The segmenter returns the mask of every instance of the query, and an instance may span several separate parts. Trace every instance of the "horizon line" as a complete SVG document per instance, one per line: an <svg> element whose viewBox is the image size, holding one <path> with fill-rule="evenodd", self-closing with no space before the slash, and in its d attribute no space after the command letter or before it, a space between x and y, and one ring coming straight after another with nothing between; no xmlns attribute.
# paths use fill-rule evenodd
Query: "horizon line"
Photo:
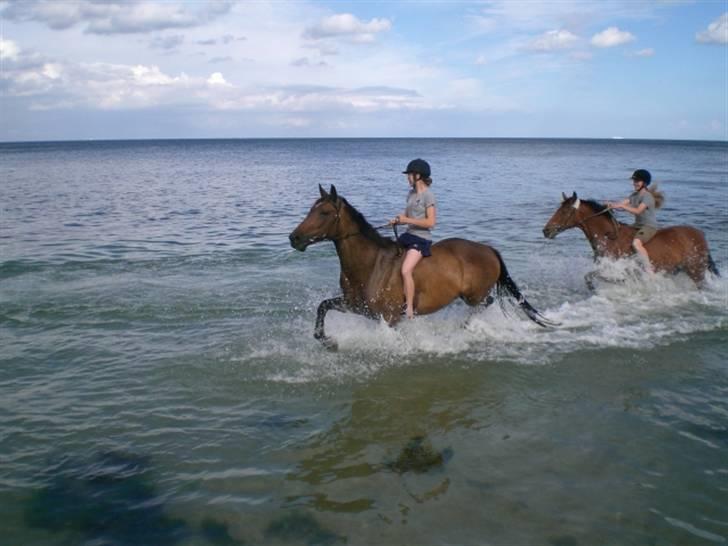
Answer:
<svg viewBox="0 0 728 546"><path fill-rule="evenodd" d="M118 142L183 141L227 141L282 140L431 140L578 140L627 142L634 141L691 142L720 143L728 144L728 139L668 138L638 137L623 137L619 136L605 137L499 137L445 136L441 137L427 136L384 136L348 137L322 137L277 136L273 137L152 137L130 138L103 138L32 140L0 140L0 145L23 144L56 144L67 143Z"/></svg>

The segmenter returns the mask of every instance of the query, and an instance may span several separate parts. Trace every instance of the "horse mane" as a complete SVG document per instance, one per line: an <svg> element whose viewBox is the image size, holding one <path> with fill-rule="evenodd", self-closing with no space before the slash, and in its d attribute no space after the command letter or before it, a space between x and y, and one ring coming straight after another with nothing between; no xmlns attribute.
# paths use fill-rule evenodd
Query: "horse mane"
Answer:
<svg viewBox="0 0 728 546"><path fill-rule="evenodd" d="M397 244L392 238L383 236L369 223L361 212L360 212L343 197L339 197L348 210L352 219L359 229L360 232L364 237L373 242L382 248L391 248L397 246Z"/></svg>
<svg viewBox="0 0 728 546"><path fill-rule="evenodd" d="M606 205L595 200L591 199L580 200L581 202L586 204L592 208L595 214L604 212L606 209L606 215L613 219L615 219L613 211Z"/></svg>

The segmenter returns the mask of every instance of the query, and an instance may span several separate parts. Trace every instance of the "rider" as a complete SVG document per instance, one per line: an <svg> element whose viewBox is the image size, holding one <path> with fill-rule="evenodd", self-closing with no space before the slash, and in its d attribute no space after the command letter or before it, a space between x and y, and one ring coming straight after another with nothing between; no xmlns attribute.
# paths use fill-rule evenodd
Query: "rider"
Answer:
<svg viewBox="0 0 728 546"><path fill-rule="evenodd" d="M634 185L634 192L624 201L617 203L609 203L609 207L615 209L622 209L636 216L634 226L637 230L632 245L643 259L648 272L654 272L644 245L656 234L658 227L656 219L656 206L655 197L648 189L652 178L650 172L644 169L637 169L631 177Z"/></svg>
<svg viewBox="0 0 728 546"><path fill-rule="evenodd" d="M407 250L401 267L406 303L406 314L408 318L414 318L414 308L413 304L415 289L413 275L413 271L418 262L423 258L431 255L430 247L432 242L431 231L436 224L435 198L430 189L432 182L430 165L422 159L415 159L409 162L405 171L410 188L406 203L405 213L397 216L391 220L389 224L408 224L408 230L399 237L399 241Z"/></svg>

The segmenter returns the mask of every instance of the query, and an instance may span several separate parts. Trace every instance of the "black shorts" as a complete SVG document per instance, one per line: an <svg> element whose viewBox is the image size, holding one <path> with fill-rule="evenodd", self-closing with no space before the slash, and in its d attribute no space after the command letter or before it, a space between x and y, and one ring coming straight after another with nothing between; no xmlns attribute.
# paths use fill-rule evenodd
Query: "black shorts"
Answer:
<svg viewBox="0 0 728 546"><path fill-rule="evenodd" d="M424 258L431 256L431 248L432 241L423 238L408 232L406 232L399 237L398 242L408 250L413 249L420 251Z"/></svg>

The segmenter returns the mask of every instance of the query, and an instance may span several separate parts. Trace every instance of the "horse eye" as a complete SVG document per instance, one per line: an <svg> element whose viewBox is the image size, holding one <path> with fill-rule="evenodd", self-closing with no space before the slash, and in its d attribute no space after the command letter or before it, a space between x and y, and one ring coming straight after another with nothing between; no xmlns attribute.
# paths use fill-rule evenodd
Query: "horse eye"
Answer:
<svg viewBox="0 0 728 546"><path fill-rule="evenodd" d="M320 211L320 215L323 216L327 216L331 214L330 211Z"/></svg>

